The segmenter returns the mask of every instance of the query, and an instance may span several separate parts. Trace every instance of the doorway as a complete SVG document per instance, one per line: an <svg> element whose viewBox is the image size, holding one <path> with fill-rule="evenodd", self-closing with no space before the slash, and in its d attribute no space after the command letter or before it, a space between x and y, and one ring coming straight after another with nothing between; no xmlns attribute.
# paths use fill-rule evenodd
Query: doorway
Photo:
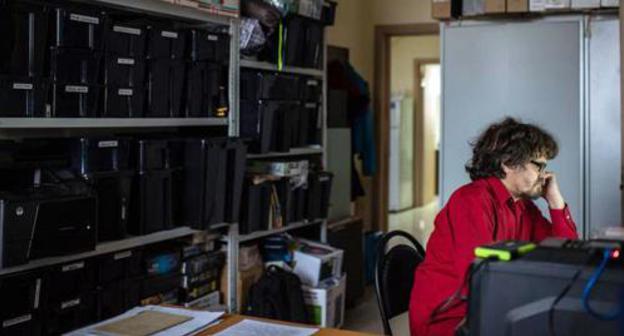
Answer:
<svg viewBox="0 0 624 336"><path fill-rule="evenodd" d="M416 25L384 26L376 27L375 98L377 122L377 147L380 153L379 172L375 179L374 205L375 217L379 222L381 228L387 231L400 229L412 233L421 243L425 243L433 227L433 219L438 210L437 199L437 150L439 141L440 97L439 33L437 24L419 24Z"/></svg>

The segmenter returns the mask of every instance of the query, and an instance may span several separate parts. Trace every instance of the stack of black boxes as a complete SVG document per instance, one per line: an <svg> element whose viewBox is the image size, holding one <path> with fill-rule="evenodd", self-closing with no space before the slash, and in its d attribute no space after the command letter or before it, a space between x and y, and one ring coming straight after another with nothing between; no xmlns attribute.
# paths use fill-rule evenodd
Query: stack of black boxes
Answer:
<svg viewBox="0 0 624 336"><path fill-rule="evenodd" d="M136 174L133 185L133 192L129 232L134 235L142 235L173 228L172 195L172 170L169 164L169 149L167 139L139 139L134 142L134 158L136 165Z"/></svg>
<svg viewBox="0 0 624 336"><path fill-rule="evenodd" d="M314 145L320 145L320 103L322 95L322 82L314 78L298 75L250 70L243 70L241 74L241 119L240 128L241 136L251 140L250 151L257 153L265 153L270 151L281 152L287 152L292 148Z"/></svg>
<svg viewBox="0 0 624 336"><path fill-rule="evenodd" d="M136 118L143 116L145 97L145 51L147 30L145 25L130 22L122 15L110 15L106 27L106 39L104 61L104 81L106 85L105 95L105 104L101 117L113 118L128 117Z"/></svg>
<svg viewBox="0 0 624 336"><path fill-rule="evenodd" d="M0 35L4 36L0 44L3 51L0 57L0 103L3 107L1 117L136 118L226 117L228 113L229 36L223 27L209 31L203 29L190 29L188 24L171 20L151 18L116 10L77 4L62 5L49 2L32 0L0 0Z"/></svg>
<svg viewBox="0 0 624 336"><path fill-rule="evenodd" d="M93 8L66 7L62 8L50 8L52 15L49 21L51 37L49 53L49 71L52 82L52 116L57 117L96 117L104 97L104 88L99 73L103 55L105 18L102 12Z"/></svg>
<svg viewBox="0 0 624 336"><path fill-rule="evenodd" d="M47 8L42 5L25 1L0 1L0 33L3 37L0 42L0 93L0 104L3 108L2 115L8 117L37 117L50 116L46 111L46 96L48 91L49 83L45 69L48 23L49 16Z"/></svg>
<svg viewBox="0 0 624 336"><path fill-rule="evenodd" d="M84 137L70 140L70 147L72 155L72 165L75 171L79 172L92 187L98 199L97 215L98 219L98 241L107 241L121 239L127 235L127 227L130 205L132 181L135 172L130 166L130 140L126 138L89 138Z"/></svg>

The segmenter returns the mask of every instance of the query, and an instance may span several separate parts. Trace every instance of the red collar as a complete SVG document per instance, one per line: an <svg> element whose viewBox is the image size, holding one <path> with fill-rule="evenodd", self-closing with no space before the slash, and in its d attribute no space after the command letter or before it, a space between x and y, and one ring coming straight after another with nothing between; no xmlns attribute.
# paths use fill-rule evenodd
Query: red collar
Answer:
<svg viewBox="0 0 624 336"><path fill-rule="evenodd" d="M509 207L513 209L519 208L519 210L523 210L525 207L525 201L523 200L514 201L512 196L500 179L496 177L490 177L486 178L486 182L493 193L496 199L501 205Z"/></svg>

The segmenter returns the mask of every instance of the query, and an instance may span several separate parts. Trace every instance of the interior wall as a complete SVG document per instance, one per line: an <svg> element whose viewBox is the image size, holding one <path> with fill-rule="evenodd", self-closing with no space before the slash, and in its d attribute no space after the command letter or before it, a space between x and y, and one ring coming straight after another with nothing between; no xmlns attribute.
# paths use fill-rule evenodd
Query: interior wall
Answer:
<svg viewBox="0 0 624 336"><path fill-rule="evenodd" d="M440 55L440 49L439 36L403 36L391 38L391 95L400 94L404 96L413 96L414 88L414 73L415 75L414 62L415 59L439 59Z"/></svg>
<svg viewBox="0 0 624 336"><path fill-rule="evenodd" d="M435 22L431 17L431 0L394 0L390 1L386 0L372 0L372 5L373 21L375 25L389 25L421 23L430 23Z"/></svg>

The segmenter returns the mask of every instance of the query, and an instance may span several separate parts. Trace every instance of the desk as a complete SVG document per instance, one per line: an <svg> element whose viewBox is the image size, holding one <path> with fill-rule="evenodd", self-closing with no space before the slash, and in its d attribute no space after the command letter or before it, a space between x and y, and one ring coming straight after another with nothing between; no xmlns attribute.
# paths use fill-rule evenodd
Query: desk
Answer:
<svg viewBox="0 0 624 336"><path fill-rule="evenodd" d="M251 319L260 321L290 325L310 327L310 326L286 322L265 319L253 317L249 317L238 315L226 315L221 323L217 325L199 333L198 336L205 336L212 335L225 329L245 319ZM327 328L320 328L320 331L313 335L317 336L371 336L371 334L362 333L343 330Z"/></svg>

